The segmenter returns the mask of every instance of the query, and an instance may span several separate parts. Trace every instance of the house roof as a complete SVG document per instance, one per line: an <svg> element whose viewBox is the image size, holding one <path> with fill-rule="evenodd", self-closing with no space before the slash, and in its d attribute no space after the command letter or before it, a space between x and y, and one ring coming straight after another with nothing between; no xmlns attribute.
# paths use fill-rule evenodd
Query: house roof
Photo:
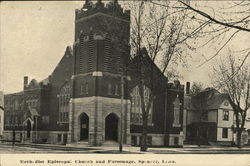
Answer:
<svg viewBox="0 0 250 166"><path fill-rule="evenodd" d="M226 100L228 100L228 95L226 94L221 93L216 90L212 88L208 88L194 96L190 97L188 95L185 99L185 108L192 110L208 110L219 109L222 103Z"/></svg>

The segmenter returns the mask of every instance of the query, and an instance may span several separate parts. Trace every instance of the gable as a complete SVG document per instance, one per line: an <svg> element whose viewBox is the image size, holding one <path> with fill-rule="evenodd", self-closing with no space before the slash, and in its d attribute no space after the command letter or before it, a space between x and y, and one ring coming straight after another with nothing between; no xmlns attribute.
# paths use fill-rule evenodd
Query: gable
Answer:
<svg viewBox="0 0 250 166"><path fill-rule="evenodd" d="M220 105L221 110L222 109L226 109L233 110L233 109L231 105L228 100L224 100Z"/></svg>
<svg viewBox="0 0 250 166"><path fill-rule="evenodd" d="M64 83L66 80L70 80L73 73L73 56L70 48L68 46L67 48L64 55L56 67L51 75L50 84L51 82L52 86L56 86L60 87L63 81Z"/></svg>

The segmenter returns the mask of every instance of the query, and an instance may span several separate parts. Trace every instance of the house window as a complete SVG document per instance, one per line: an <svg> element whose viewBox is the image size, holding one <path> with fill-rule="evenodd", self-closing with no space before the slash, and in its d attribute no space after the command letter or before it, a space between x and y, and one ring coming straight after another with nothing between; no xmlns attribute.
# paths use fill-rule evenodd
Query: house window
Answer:
<svg viewBox="0 0 250 166"><path fill-rule="evenodd" d="M111 95L112 94L111 90L112 92L112 85L110 84L108 84L108 94Z"/></svg>
<svg viewBox="0 0 250 166"><path fill-rule="evenodd" d="M222 134L222 138L228 138L228 128L223 128Z"/></svg>
<svg viewBox="0 0 250 166"><path fill-rule="evenodd" d="M229 111L227 110L223 110L223 120L228 121L229 119Z"/></svg>

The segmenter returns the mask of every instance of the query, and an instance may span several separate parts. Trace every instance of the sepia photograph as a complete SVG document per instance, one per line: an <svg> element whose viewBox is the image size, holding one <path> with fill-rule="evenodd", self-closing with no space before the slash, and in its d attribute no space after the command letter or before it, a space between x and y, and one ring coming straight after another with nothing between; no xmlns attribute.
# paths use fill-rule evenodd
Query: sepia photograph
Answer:
<svg viewBox="0 0 250 166"><path fill-rule="evenodd" d="M75 166L110 165L151 166L204 165L250 165L250 1L242 0L235 1L145 0L84 0L80 1L0 1L0 166L29 165L62 165ZM217 158L214 163L205 162L213 159L209 157ZM222 156L228 159L220 162ZM196 162L192 156L196 157Z"/></svg>

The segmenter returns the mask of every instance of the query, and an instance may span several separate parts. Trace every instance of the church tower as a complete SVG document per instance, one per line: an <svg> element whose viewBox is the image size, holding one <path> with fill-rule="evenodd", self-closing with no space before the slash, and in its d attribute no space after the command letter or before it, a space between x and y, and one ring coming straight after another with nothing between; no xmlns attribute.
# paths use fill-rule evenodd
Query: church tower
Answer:
<svg viewBox="0 0 250 166"><path fill-rule="evenodd" d="M121 77L125 76L125 70L130 52L129 48L130 26L130 11L124 10L120 5L117 0L113 0L105 4L100 0L94 3L90 0L86 0L82 8L75 11L75 39L73 51L74 59L72 82L72 98L70 102L69 125L69 142L75 142L84 141L91 145L99 146L107 141L118 142L122 134L124 143L129 143L130 139L130 118L129 110L130 105L126 89L123 96L121 96ZM121 104L121 97L124 98L123 103L123 116L121 116L122 105ZM124 85L125 90L128 82L125 78Z"/></svg>

